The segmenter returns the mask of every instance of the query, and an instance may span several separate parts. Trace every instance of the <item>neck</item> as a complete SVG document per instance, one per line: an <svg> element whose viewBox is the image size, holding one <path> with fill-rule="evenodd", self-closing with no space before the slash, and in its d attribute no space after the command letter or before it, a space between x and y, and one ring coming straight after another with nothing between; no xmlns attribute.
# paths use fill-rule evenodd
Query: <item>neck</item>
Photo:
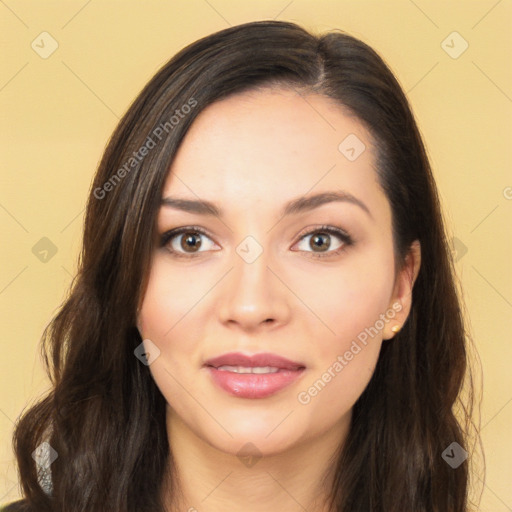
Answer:
<svg viewBox="0 0 512 512"><path fill-rule="evenodd" d="M283 512L330 512L328 506L335 463L340 444L348 432L348 422L326 432L322 436L308 440L284 452L266 455L260 455L255 447L253 453L243 457L219 450L198 437L168 406L167 425L173 468L171 479L172 483L164 489L167 512L218 512L228 510L232 512L267 512L274 509Z"/></svg>

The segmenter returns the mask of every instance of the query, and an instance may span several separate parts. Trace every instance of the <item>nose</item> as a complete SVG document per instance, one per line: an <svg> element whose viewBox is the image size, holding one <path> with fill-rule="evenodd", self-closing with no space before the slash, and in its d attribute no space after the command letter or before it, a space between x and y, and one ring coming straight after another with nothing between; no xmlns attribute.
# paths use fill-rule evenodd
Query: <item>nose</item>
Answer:
<svg viewBox="0 0 512 512"><path fill-rule="evenodd" d="M270 261L265 250L253 263L247 263L235 253L233 269L229 273L219 292L218 300L219 306L219 318L222 323L231 328L237 327L246 331L253 331L259 329L274 329L285 324L289 321L291 311L289 302L291 293L280 278L275 264L269 265Z"/></svg>

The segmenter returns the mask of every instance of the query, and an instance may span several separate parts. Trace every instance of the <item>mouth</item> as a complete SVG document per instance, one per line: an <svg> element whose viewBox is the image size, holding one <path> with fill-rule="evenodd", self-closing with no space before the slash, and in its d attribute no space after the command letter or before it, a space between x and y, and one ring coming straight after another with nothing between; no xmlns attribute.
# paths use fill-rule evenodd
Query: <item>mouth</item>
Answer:
<svg viewBox="0 0 512 512"><path fill-rule="evenodd" d="M251 373L255 374L259 374L276 373L283 369L279 368L267 366L263 367L254 367L234 366L225 365L215 368L220 371L227 371L242 374Z"/></svg>
<svg viewBox="0 0 512 512"><path fill-rule="evenodd" d="M246 355L239 353L230 353L208 360L204 365L215 384L224 391L233 396L252 399L268 397L277 393L299 379L304 372L306 367L303 363L295 362L277 355L268 353L251 355Z"/></svg>

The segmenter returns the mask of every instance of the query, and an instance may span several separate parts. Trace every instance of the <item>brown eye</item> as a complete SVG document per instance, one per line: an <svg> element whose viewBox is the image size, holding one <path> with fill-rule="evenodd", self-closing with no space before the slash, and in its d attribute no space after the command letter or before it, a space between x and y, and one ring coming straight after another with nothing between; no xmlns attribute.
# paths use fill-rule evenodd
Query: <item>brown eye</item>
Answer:
<svg viewBox="0 0 512 512"><path fill-rule="evenodd" d="M302 236L299 242L298 249L303 252L308 253L308 256L320 258L339 255L343 251L354 243L350 235L341 229L330 226L323 226Z"/></svg>
<svg viewBox="0 0 512 512"><path fill-rule="evenodd" d="M208 235L199 228L189 227L184 227L173 230L167 232L162 235L160 245L168 250L173 255L179 257L191 257L198 256L207 251L215 248L215 244Z"/></svg>
<svg viewBox="0 0 512 512"><path fill-rule="evenodd" d="M316 231L306 235L301 239L300 243L303 243L303 247L299 247L299 249L304 251L318 253L331 252L336 250L344 244L344 241L339 234L334 234L324 231ZM338 241L335 240L338 237ZM334 238L334 243L333 242L333 236Z"/></svg>
<svg viewBox="0 0 512 512"><path fill-rule="evenodd" d="M182 249L186 252L195 252L194 249L199 249L201 246L201 234L194 232L186 232L181 235L181 241L180 245Z"/></svg>
<svg viewBox="0 0 512 512"><path fill-rule="evenodd" d="M321 253L327 251L330 247L331 243L329 234L320 232L311 237L310 242L310 247L320 249Z"/></svg>

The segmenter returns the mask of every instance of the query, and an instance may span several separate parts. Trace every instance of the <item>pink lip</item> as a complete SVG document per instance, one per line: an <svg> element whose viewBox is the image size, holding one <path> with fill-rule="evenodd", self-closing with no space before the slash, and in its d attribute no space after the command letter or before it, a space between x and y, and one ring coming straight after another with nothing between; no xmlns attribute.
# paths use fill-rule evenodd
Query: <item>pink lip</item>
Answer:
<svg viewBox="0 0 512 512"><path fill-rule="evenodd" d="M295 362L280 356L270 353L262 353L251 355L245 355L241 353L232 352L210 359L205 362L205 366L212 366L216 368L223 365L253 367L263 367L267 366L279 368L285 370L295 370L306 367L303 363Z"/></svg>
<svg viewBox="0 0 512 512"><path fill-rule="evenodd" d="M229 353L209 360L205 364L214 382L223 390L234 396L242 398L265 398L278 392L296 380L303 374L306 365L269 353L257 354L250 356L239 353ZM224 370L218 370L218 367L226 365L231 366L258 367L270 367L279 368L279 372L264 374L242 374Z"/></svg>

